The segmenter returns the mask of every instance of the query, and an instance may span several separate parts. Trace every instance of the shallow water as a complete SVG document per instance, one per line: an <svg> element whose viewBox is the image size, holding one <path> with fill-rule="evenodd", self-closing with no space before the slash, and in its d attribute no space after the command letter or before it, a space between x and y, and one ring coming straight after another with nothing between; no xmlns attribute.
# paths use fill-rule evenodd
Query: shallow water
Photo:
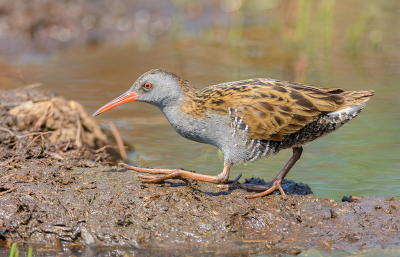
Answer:
<svg viewBox="0 0 400 257"><path fill-rule="evenodd" d="M331 43L320 40L318 32L327 30L317 24L311 24L303 46L295 45L290 38L292 33L290 25L275 23L279 14L271 14L270 18L253 25L234 25L239 18L232 16L229 32L215 28L201 35L187 35L178 40L173 36L164 36L145 44L140 42L80 49L75 48L56 56L51 56L49 61L39 64L19 64L12 67L20 69L26 83L43 82L43 87L67 98L79 101L92 113L103 105L126 91L141 74L153 68L164 68L172 71L198 88L229 81L260 77L303 82L324 87L339 87L349 90L375 90L376 94L368 103L364 111L355 119L336 132L305 146L303 156L286 178L309 184L316 196L340 199L345 195L400 196L400 124L398 111L400 107L399 70L400 57L398 53L399 32L391 29L392 24L399 23L397 11L400 7L399 3L380 1L375 3L370 1L365 6L357 2L348 7L336 2L336 8L342 10L335 13ZM136 102L123 105L103 114L98 118L113 120L119 128L124 140L135 146L136 151L128 155L131 161L142 166L189 169L205 174L216 175L222 170L223 162L217 148L189 141L179 136L171 127L156 107ZM246 165L237 165L232 168L231 179L241 172L244 178L255 176L269 180L273 178L291 156L291 151L286 150L269 159ZM348 15L360 8L371 16L357 38L346 35L363 19L361 15ZM240 15L260 17L261 13L249 8L242 11ZM232 31L243 30L240 37L232 37Z"/></svg>
<svg viewBox="0 0 400 257"><path fill-rule="evenodd" d="M188 256L226 256L230 249L220 248L215 249L211 247L206 249L198 250L200 249L174 249L168 248L156 249L130 249L126 247L91 247L87 246L79 247L68 247L67 245L61 249L56 247L50 247L32 246L33 250L34 256L54 256L56 253L58 257L69 256L74 256L78 257L83 256ZM354 249L351 249L339 251L325 251L314 249L302 251L302 252L296 256L302 257L312 257L329 256L333 257L352 256L366 257L379 256L384 256L391 257L398 256L399 247L393 247L389 248ZM294 254L287 254L279 252L257 256L294 256ZM27 255L28 251L28 247L24 246L18 246L19 253L23 256ZM8 256L10 251L8 249L0 247L0 254L3 256ZM246 256L246 251L242 250L239 254L245 256ZM238 254L233 254L231 256L238 256Z"/></svg>

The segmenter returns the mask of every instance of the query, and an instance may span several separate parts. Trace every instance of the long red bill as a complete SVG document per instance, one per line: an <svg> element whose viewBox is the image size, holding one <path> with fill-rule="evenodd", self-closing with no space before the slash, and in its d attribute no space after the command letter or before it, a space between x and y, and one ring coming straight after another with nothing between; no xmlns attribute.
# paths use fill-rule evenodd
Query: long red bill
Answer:
<svg viewBox="0 0 400 257"><path fill-rule="evenodd" d="M139 95L140 94L133 93L129 91L128 91L105 105L94 113L93 116L94 117L111 109L117 106L128 102L134 101L138 100L136 99Z"/></svg>

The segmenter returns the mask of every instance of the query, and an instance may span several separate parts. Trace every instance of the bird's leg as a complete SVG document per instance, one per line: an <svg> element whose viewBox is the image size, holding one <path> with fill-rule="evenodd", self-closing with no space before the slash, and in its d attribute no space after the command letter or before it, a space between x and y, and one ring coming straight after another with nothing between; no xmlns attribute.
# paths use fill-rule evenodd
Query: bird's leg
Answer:
<svg viewBox="0 0 400 257"><path fill-rule="evenodd" d="M290 170L294 165L300 158L303 150L302 147L294 147L293 150L293 155L282 169L274 179L270 182L268 186L256 185L235 184L219 186L221 188L240 188L250 190L261 191L265 190L266 191L249 196L245 197L249 199L252 198L261 197L270 194L276 190L279 190L284 197L286 195L283 190L281 186L281 184L283 180Z"/></svg>
<svg viewBox="0 0 400 257"><path fill-rule="evenodd" d="M157 175L161 174L165 176L153 176L139 175L139 177L143 179L142 182L145 183L156 183L164 181L168 179L178 179L182 180L187 183L189 178L193 180L209 182L213 183L218 184L226 183L228 181L231 164L225 164L223 170L220 174L216 176L212 176L199 174L184 170L178 169L161 169L143 168L132 166L127 165L121 162L120 165L128 169L143 173L145 173Z"/></svg>
<svg viewBox="0 0 400 257"><path fill-rule="evenodd" d="M269 183L268 188L266 191L245 197L249 199L253 198L260 197L270 194L276 190L278 189L281 193L282 197L286 195L281 186L281 184L283 180L290 170L294 165L300 158L303 150L301 146L299 147L294 147L292 156L286 164L274 179Z"/></svg>

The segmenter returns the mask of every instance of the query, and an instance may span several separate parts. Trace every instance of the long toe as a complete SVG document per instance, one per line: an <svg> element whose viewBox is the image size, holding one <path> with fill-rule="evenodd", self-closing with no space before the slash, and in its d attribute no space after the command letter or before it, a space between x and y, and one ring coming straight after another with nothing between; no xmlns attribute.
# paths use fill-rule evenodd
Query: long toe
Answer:
<svg viewBox="0 0 400 257"><path fill-rule="evenodd" d="M184 170L180 169L161 169L143 168L132 166L127 165L121 162L120 165L127 169L133 170L137 172L150 174L157 175L164 175L162 176L155 176L155 177L144 175L139 175L139 177L143 178L145 183L156 183L164 181L168 179L178 179L183 181L188 184L190 184L189 180L202 181L214 183L218 184L221 183L225 183L228 179L229 175L230 165L226 164L222 172L218 176L214 176L204 175Z"/></svg>
<svg viewBox="0 0 400 257"><path fill-rule="evenodd" d="M282 196L286 196L286 195L282 187L281 186L282 180L275 180L277 181L272 181L269 186L269 187L266 191L249 196L246 196L247 199L250 199L264 196L268 195L272 193L276 190L278 190L280 191Z"/></svg>
<svg viewBox="0 0 400 257"><path fill-rule="evenodd" d="M180 175L179 172L174 172L172 173L167 175L159 176L152 176L142 175L138 175L140 178L145 179L141 182L146 183L157 183L162 182L168 179L180 179Z"/></svg>

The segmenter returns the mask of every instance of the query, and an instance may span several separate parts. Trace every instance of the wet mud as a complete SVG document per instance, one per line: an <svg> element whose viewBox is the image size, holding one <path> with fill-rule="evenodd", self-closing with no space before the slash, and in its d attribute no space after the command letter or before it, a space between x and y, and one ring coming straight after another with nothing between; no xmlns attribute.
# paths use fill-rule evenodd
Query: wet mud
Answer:
<svg viewBox="0 0 400 257"><path fill-rule="evenodd" d="M373 197L347 197L345 202L314 196L308 185L284 180L283 187L289 196L283 197L278 192L262 198L246 199L245 196L255 193L240 189L222 190L212 184L194 182L189 185L180 181L171 181L161 184L142 184L136 173L116 165L111 156L102 145L92 146L82 141L80 146L72 139L50 140L51 132L60 129L46 126L46 121L32 129L41 117L29 116L32 120L28 122L17 115L11 115L12 102L17 103L13 91L1 91L2 100L0 130L0 242L4 245L16 242L64 249L68 247L70 251L98 253L103 246L121 247L135 250L137 254L170 255L194 254L200 251L222 255L281 254L298 255L302 250L313 248L328 250L362 249L397 245L400 241L400 203L395 197L388 199ZM47 97L52 98L51 94L29 89L15 91L21 96L27 91L30 98L20 101L19 106L33 99ZM244 183L266 183L253 177Z"/></svg>

